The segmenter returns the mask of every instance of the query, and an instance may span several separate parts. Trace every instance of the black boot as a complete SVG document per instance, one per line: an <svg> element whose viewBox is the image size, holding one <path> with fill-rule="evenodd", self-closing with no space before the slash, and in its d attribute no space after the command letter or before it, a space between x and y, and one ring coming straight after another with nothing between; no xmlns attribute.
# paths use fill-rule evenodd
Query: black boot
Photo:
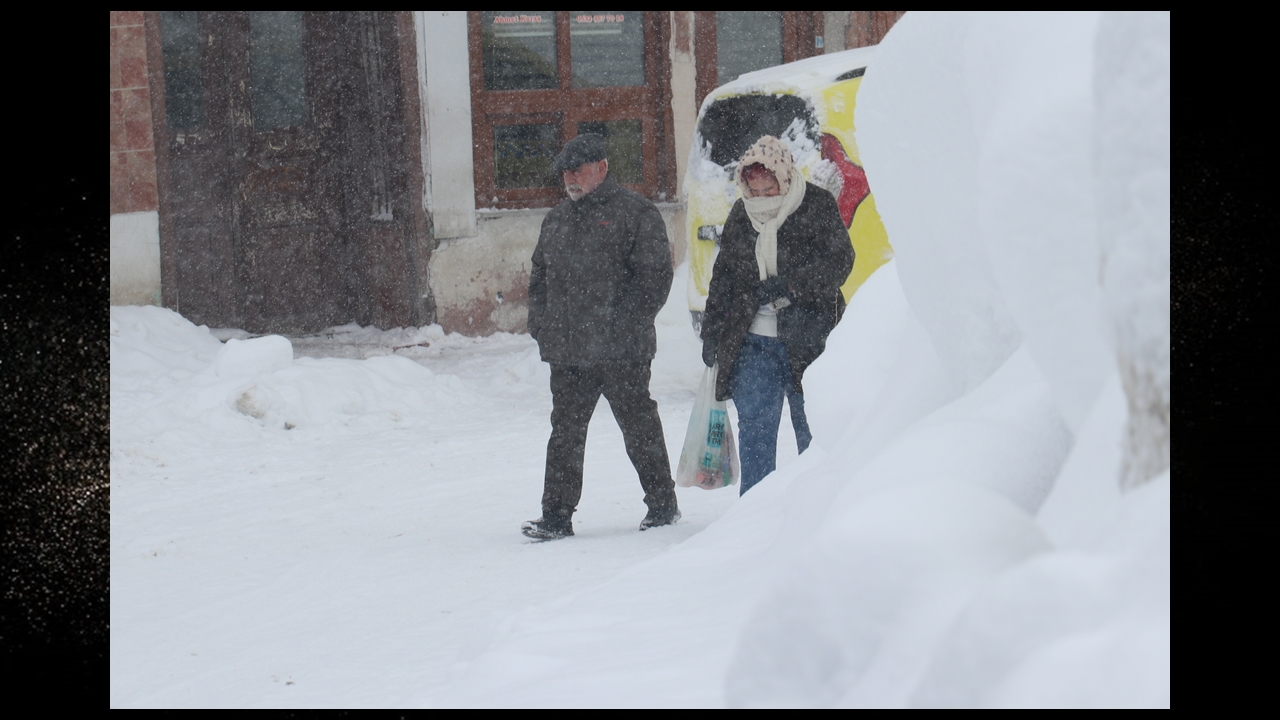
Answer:
<svg viewBox="0 0 1280 720"><path fill-rule="evenodd" d="M668 508L650 509L640 525L639 530L644 531L650 528L655 527L675 524L681 517L679 509L673 506Z"/></svg>
<svg viewBox="0 0 1280 720"><path fill-rule="evenodd" d="M539 518L535 520L523 522L521 530L525 536L538 540L554 540L574 535L571 520L552 516L550 519Z"/></svg>

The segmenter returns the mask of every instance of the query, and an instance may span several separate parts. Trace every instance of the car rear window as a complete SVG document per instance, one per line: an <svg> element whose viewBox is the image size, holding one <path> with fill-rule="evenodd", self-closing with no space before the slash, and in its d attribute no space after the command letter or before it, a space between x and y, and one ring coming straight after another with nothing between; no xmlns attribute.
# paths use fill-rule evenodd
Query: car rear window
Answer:
<svg viewBox="0 0 1280 720"><path fill-rule="evenodd" d="M764 135L780 137L797 117L803 120L806 135L816 143L818 139L817 124L812 110L804 100L794 95L781 94L777 95L747 95L724 98L716 101L708 107L698 126L701 142L711 144L710 159L722 168L737 161L754 142Z"/></svg>

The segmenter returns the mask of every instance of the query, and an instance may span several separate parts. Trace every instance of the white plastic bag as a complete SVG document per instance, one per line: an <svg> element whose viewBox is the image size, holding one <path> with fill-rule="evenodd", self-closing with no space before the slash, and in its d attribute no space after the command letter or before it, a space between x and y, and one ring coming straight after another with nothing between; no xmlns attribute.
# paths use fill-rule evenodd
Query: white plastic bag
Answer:
<svg viewBox="0 0 1280 720"><path fill-rule="evenodd" d="M715 400L715 390L718 365L705 370L695 402L677 469L676 484L682 487L697 486L706 489L713 489L737 484L739 471L735 440L725 401Z"/></svg>

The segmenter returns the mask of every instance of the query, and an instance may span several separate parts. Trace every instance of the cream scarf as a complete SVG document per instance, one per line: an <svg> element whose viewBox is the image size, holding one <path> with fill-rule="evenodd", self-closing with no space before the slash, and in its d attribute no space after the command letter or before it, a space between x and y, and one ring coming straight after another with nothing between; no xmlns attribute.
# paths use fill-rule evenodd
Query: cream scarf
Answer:
<svg viewBox="0 0 1280 720"><path fill-rule="evenodd" d="M755 251L760 280L778 275L777 260L777 230L800 205L805 195L806 184L802 174L792 165L790 171L790 186L787 193L771 197L743 197L744 207L753 227L758 233Z"/></svg>

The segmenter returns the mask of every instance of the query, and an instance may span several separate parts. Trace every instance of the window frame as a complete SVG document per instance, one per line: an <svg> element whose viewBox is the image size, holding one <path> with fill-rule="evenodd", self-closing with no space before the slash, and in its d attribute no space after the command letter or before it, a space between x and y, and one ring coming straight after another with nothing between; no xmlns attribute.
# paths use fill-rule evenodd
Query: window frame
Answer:
<svg viewBox="0 0 1280 720"><path fill-rule="evenodd" d="M516 90L484 90L482 26L482 11L468 11L468 39L472 111L474 179L477 209L517 209L553 207L567 197L559 184L543 188L496 188L493 139L494 126L556 122L560 128L560 145L576 136L578 122L625 120L640 120L643 182L622 185L651 199L661 201L673 196L674 181L673 142L667 129L671 126L669 39L670 28L669 11L646 11L644 17L645 85L587 88L572 88L570 11L555 11L557 76L557 89Z"/></svg>
<svg viewBox="0 0 1280 720"><path fill-rule="evenodd" d="M718 42L716 28L716 11L695 11L694 49L697 60L696 79L696 104L699 109L706 96L718 86ZM816 16L823 11L782 11L782 36L783 64L820 54L815 47L815 37L821 33Z"/></svg>

